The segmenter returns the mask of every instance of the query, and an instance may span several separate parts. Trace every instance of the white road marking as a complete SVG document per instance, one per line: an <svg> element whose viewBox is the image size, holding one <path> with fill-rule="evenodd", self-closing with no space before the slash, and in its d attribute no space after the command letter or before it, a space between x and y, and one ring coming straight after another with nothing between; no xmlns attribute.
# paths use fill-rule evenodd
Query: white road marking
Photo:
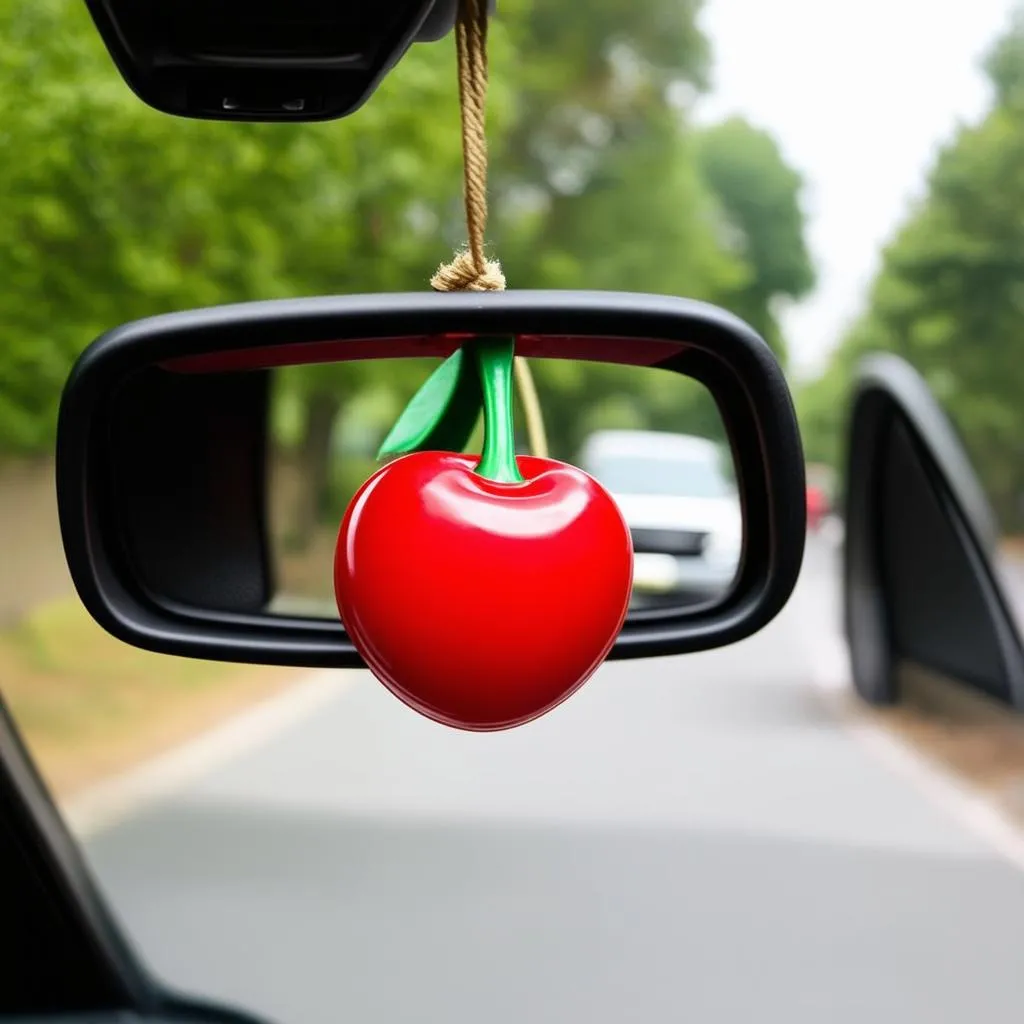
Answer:
<svg viewBox="0 0 1024 1024"><path fill-rule="evenodd" d="M171 794L201 776L267 741L305 719L338 697L358 674L354 671L324 670L313 673L305 680L231 718L224 723L126 773L99 784L67 802L61 809L71 829L81 840L115 824L139 807Z"/></svg>

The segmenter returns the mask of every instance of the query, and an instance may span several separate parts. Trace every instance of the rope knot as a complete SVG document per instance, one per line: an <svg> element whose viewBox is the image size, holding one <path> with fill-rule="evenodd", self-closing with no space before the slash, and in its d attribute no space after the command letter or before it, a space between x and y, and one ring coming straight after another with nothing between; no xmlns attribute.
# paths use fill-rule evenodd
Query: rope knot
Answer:
<svg viewBox="0 0 1024 1024"><path fill-rule="evenodd" d="M498 261L482 260L482 269L469 250L458 252L451 262L442 264L431 279L431 287L436 291L443 292L466 291L503 291L507 285Z"/></svg>

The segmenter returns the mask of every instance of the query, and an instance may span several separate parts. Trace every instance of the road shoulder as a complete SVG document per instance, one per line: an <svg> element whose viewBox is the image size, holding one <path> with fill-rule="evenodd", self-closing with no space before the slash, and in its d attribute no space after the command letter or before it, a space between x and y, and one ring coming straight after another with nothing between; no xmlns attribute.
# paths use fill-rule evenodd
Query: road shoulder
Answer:
<svg viewBox="0 0 1024 1024"><path fill-rule="evenodd" d="M61 802L62 810L72 830L82 839L118 822L138 808L171 794L187 784L308 718L339 696L356 673L337 670L323 670L300 676L284 690L247 708L187 741L122 773L97 784Z"/></svg>

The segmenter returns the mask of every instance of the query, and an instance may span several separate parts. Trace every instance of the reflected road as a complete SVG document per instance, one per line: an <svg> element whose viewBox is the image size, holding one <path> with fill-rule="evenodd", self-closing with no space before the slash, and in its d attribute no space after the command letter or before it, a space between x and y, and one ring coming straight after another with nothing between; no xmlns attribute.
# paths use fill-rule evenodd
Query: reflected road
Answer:
<svg viewBox="0 0 1024 1024"><path fill-rule="evenodd" d="M796 598L776 622L740 646L687 658L607 665L577 696L542 721L502 735L480 736L447 731L410 713L373 681L360 676L331 705L90 840L88 851L102 882L154 969L177 986L231 1000L279 1021L332 1024L342 1021L559 1024L653 1020L828 1022L1016 1022L1024 1011L1024 877L854 742L814 687L815 645L836 627L833 554L815 541Z"/></svg>

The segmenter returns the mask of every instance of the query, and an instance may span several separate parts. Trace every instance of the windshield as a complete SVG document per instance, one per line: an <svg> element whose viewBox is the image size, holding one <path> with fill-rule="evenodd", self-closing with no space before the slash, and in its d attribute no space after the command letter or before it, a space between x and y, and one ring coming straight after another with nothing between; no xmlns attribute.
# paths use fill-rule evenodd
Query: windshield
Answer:
<svg viewBox="0 0 1024 1024"><path fill-rule="evenodd" d="M1011 1023L1024 1017L1024 725L958 680L892 687L893 706L866 706L852 689L851 662L879 664L888 637L851 653L845 626L843 489L850 400L860 359L873 352L897 353L919 369L958 428L998 520L1010 601L1024 622L1024 31L1013 0L499 0L488 34L486 250L510 288L672 295L720 307L763 339L794 395L812 490L800 582L780 615L743 642L692 655L607 661L573 697L533 724L497 734L457 732L419 717L363 670L312 670L173 658L128 647L90 619L67 572L54 492L54 453L61 390L75 360L100 333L145 316L232 303L346 294L430 293L432 275L467 239L455 39L413 44L362 109L335 123L245 124L178 118L144 106L121 78L90 17L101 0L0 0L0 691L106 896L147 966L172 989L234 1004L279 1024L654 1024ZM266 549L291 614L316 618L336 614L335 555L341 517L378 462L379 446L440 360L416 358L285 367L268 379ZM597 433L683 433L731 450L715 398L679 368L722 382L715 360L685 352L633 366L529 357L551 458L573 462ZM698 638L706 600L765 571L737 550L737 502L634 501L631 612L648 624L684 619ZM731 463L672 458L655 444L636 457L599 457L589 469L616 495L714 499L732 496ZM327 4L153 3L137 15L179 32L172 11L207 11L206 27L181 43L249 36L249 12L279 7L299 34ZM459 608L426 586L412 600L448 612L451 634L476 651L488 643L488 595L505 584L485 557L462 575ZM588 539L561 584L570 596L543 627L552 659L576 644L575 595L587 595L601 541ZM472 685L486 693L499 669L540 637L527 628ZM394 557L378 587L382 609L405 587L409 567ZM532 610L547 593L541 557L534 582L502 591ZM962 665L975 621L938 623ZM516 416L518 451L535 450L520 388ZM360 3L328 2L353 11L353 48L361 41ZM742 523L755 532L801 507ZM151 72L178 81L171 55ZM926 622L928 601L899 595ZM222 74L209 57L211 103Z"/></svg>
<svg viewBox="0 0 1024 1024"><path fill-rule="evenodd" d="M732 489L716 463L706 459L682 459L669 456L649 456L601 456L593 460L589 468L592 475L614 494L681 497L714 499L732 496Z"/></svg>

